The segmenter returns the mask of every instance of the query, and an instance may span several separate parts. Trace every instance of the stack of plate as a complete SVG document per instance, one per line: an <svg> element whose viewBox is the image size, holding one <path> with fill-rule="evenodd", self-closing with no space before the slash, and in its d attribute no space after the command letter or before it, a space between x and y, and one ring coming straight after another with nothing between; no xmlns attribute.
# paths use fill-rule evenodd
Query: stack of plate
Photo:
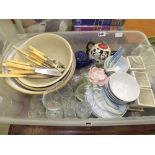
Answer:
<svg viewBox="0 0 155 155"><path fill-rule="evenodd" d="M105 85L104 92L110 101L116 104L124 104L127 103L121 100L115 96L110 88L109 83Z"/></svg>
<svg viewBox="0 0 155 155"><path fill-rule="evenodd" d="M44 33L35 36L23 42L17 43L16 46L21 49L25 52L28 52L28 47L29 45L33 46L41 51L50 58L58 61L65 65L65 70L60 77L53 77L44 79L40 79L20 78L6 78L6 82L14 89L23 93L28 94L43 94L45 90L49 87L53 86L53 90L54 91L61 88L66 85L73 75L75 70L75 60L74 55L72 49L70 45L65 39L58 35L50 33ZM27 60L24 56L20 54L15 50L11 48L6 50L3 58L2 63L4 63L8 60L16 60L20 61L27 62ZM8 73L8 72L7 68L3 67L2 70L3 73ZM57 87L56 87L53 85L57 85Z"/></svg>
<svg viewBox="0 0 155 155"><path fill-rule="evenodd" d="M104 90L100 88L94 87L88 87L90 88L86 90L86 96L87 100L90 104L92 108L93 113L96 117L109 118L118 117L122 117L126 112L128 107L127 104L116 104L110 100L109 99L104 92Z"/></svg>
<svg viewBox="0 0 155 155"><path fill-rule="evenodd" d="M93 113L96 117L106 118L121 117L125 114L128 108L128 102L131 102L137 99L139 95L140 91L139 86L136 80L130 75L126 73L122 72L118 72L111 75L107 84L103 87L96 86L90 85L87 83L81 84L77 89L75 95L79 100L87 100L88 103L90 103Z"/></svg>
<svg viewBox="0 0 155 155"><path fill-rule="evenodd" d="M106 109L107 110L111 113L112 113L116 116L123 116L126 112L128 107L127 103L135 100L138 98L140 91L139 85L138 84L136 80L130 75L126 73L122 72L117 72L119 73L116 73L111 76L110 77L108 82L105 86L105 87L100 90L99 94L102 99L102 102L98 102L99 107L104 110ZM97 98L96 100L98 100Z"/></svg>
<svg viewBox="0 0 155 155"><path fill-rule="evenodd" d="M105 92L109 99L113 102L120 104L131 102L137 99L139 95L140 91L139 85L138 84L134 77L126 73L122 72L118 72L116 73L111 75L109 79L109 81L105 90Z"/></svg>

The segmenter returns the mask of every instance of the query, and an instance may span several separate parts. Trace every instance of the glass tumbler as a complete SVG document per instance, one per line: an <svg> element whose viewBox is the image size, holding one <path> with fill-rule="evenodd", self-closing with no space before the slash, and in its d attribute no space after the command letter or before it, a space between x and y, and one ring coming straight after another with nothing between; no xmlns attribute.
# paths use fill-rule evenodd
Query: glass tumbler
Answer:
<svg viewBox="0 0 155 155"><path fill-rule="evenodd" d="M71 99L73 95L74 95L72 86L68 83L68 84L61 89L60 89L56 91L58 94L58 96L62 98L62 99L69 100ZM62 82L63 82L63 81L62 80Z"/></svg>
<svg viewBox="0 0 155 155"><path fill-rule="evenodd" d="M77 117L82 118L87 118L91 115L92 111L90 104L86 101L82 101L84 102L77 101L76 104L76 111Z"/></svg>
<svg viewBox="0 0 155 155"><path fill-rule="evenodd" d="M63 110L61 109L54 110L50 110L46 109L46 117L49 118L63 118Z"/></svg>
<svg viewBox="0 0 155 155"><path fill-rule="evenodd" d="M45 116L45 108L42 104L42 96L33 96L30 100L30 104L28 113L28 117L33 118L35 118Z"/></svg>
<svg viewBox="0 0 155 155"><path fill-rule="evenodd" d="M70 98L70 100L64 100L63 104L64 116L66 118L75 118L76 116L76 110L75 112L76 104L76 99L77 98L74 97Z"/></svg>
<svg viewBox="0 0 155 155"><path fill-rule="evenodd" d="M49 118L62 118L63 116L63 112L62 101L63 101L61 96L60 95L57 91L55 92L51 92L51 91L49 88L43 95L42 101L44 106L46 109L46 116Z"/></svg>

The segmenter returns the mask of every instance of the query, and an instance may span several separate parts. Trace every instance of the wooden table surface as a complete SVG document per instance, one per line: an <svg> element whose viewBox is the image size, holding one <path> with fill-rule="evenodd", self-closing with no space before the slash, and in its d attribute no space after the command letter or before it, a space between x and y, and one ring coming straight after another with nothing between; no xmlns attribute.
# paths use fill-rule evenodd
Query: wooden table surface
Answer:
<svg viewBox="0 0 155 155"><path fill-rule="evenodd" d="M11 134L16 135L132 135L151 134L155 133L155 125L143 125L125 126L115 126L97 127L66 127L60 126L62 127L54 126L53 127L47 126L34 126L16 125L11 125L9 132L10 136Z"/></svg>
<svg viewBox="0 0 155 155"><path fill-rule="evenodd" d="M50 134L78 134L82 135L83 134L97 134L101 135L102 134L150 134L155 133L155 125L145 125L127 126L120 126L102 127L60 127L38 126L34 126L16 125L11 125L10 127L9 134L12 135L18 134L27 135L25 134L31 135L38 134L36 135L43 134L45 135ZM153 19L149 20L143 19L138 20L128 19L125 24L124 27L125 30L138 30L143 32L148 36L155 36L155 20Z"/></svg>

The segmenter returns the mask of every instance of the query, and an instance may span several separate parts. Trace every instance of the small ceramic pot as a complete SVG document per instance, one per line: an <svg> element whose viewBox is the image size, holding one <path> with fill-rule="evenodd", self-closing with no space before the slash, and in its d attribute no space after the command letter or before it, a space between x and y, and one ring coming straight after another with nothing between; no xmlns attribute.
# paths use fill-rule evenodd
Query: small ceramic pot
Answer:
<svg viewBox="0 0 155 155"><path fill-rule="evenodd" d="M107 57L111 55L111 51L108 45L102 42L100 43L96 43L96 44L92 42L88 42L87 46L86 47L87 51L86 51L89 56L89 58L94 60L98 63L100 64L104 64L104 60L105 61Z"/></svg>

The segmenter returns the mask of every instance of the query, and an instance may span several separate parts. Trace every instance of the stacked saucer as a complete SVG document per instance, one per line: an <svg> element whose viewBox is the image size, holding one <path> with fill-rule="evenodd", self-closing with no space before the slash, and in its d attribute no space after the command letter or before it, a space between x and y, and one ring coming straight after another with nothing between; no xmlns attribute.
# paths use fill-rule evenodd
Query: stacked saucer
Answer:
<svg viewBox="0 0 155 155"><path fill-rule="evenodd" d="M128 106L128 102L132 102L132 101L136 100L139 95L140 90L137 81L130 75L126 73L122 72L118 72L111 75L107 84L103 87L96 86L88 83L81 84L77 89L75 95L78 99L82 100L86 100L91 106L93 114L97 117L106 118L121 117L127 112Z"/></svg>
<svg viewBox="0 0 155 155"><path fill-rule="evenodd" d="M105 90L106 94L110 100L111 100L116 103L126 103L131 102L137 99L139 95L140 91L139 85L138 84L134 77L126 73L122 72L118 72L113 74L112 74L109 79L107 86Z"/></svg>

